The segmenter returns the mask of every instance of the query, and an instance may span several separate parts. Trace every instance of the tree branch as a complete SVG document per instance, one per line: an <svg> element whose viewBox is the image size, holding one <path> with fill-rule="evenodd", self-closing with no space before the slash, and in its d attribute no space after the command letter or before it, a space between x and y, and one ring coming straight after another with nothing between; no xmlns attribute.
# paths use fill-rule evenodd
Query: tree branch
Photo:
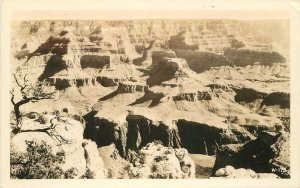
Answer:
<svg viewBox="0 0 300 188"><path fill-rule="evenodd" d="M14 97L15 97L12 90L11 92L10 90L11 96L11 101L13 105L16 105L14 101Z"/></svg>
<svg viewBox="0 0 300 188"><path fill-rule="evenodd" d="M13 76L17 84L20 88L20 90L22 94L23 97L26 97L27 95L27 94L24 90L30 85L26 84L28 80L26 80L27 73L24 77L24 84L23 85L21 84L20 83L17 78L16 74L13 74Z"/></svg>
<svg viewBox="0 0 300 188"><path fill-rule="evenodd" d="M16 103L15 106L20 106L27 103L31 101L32 98L25 98L27 99L23 99Z"/></svg>
<svg viewBox="0 0 300 188"><path fill-rule="evenodd" d="M38 100L50 99L54 99L54 95L56 91L51 92L47 92L45 88L46 86L45 82L37 82L37 83L33 85L28 83L27 74L23 76L23 83L20 82L17 75L18 71L12 75L16 83L19 88L22 95L22 98L16 102L15 99L16 95L14 94L14 90L10 91L11 95L11 101L14 106L14 112L16 117L17 125L21 124L22 113L20 111L20 106L30 102L34 103L40 101Z"/></svg>
<svg viewBox="0 0 300 188"><path fill-rule="evenodd" d="M32 129L24 130L20 130L20 132L43 132L47 134L51 137L53 138L54 137L60 144L63 143L70 144L71 142L71 141L66 139L63 137L55 130L56 126L60 125L60 122L65 123L71 124L66 120L60 119L62 118L58 116L56 117L55 117L50 120L50 124L51 124L49 127L41 129ZM57 123L52 122L55 120L57 120Z"/></svg>

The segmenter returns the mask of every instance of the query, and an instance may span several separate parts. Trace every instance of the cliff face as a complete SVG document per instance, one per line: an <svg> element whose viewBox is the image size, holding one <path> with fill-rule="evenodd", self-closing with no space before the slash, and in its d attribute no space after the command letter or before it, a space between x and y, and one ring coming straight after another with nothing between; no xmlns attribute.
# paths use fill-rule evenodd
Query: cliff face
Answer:
<svg viewBox="0 0 300 188"><path fill-rule="evenodd" d="M158 62L152 65L150 70L149 71L149 77L146 81L149 86L160 85L162 82L167 81L173 79L179 79L184 77L188 77L191 71L188 67L188 65L184 59L174 58L167 58L165 57Z"/></svg>
<svg viewBox="0 0 300 188"><path fill-rule="evenodd" d="M290 108L290 95L289 93L281 92L276 92L268 93L260 92L256 90L247 88L241 88L239 89L235 88L236 93L235 97L235 101L258 113L262 115L271 116L282 117L287 116L287 114Z"/></svg>
<svg viewBox="0 0 300 188"><path fill-rule="evenodd" d="M223 66L230 65L230 62L225 58L221 55L216 54L209 52L201 52L189 50L178 49L174 49L175 52L177 57L185 59L189 65L190 68L194 71L198 73L201 73L205 71L210 69L212 67L218 67Z"/></svg>
<svg viewBox="0 0 300 188"><path fill-rule="evenodd" d="M119 82L123 81L127 81L127 79L117 78L111 78L104 76L100 76L98 77L97 78L97 82L99 82L102 86L107 87L113 86L117 86Z"/></svg>
<svg viewBox="0 0 300 188"><path fill-rule="evenodd" d="M262 132L256 140L253 140L243 145L230 145L221 147L218 151L215 165L214 170L218 169L227 165L231 165L237 168L249 168L254 170L255 172L274 173L283 178L287 178L290 177L290 172L289 155L289 151L287 147L289 141L286 139L287 133L283 132L279 134L277 134L266 132ZM278 148L279 146L284 148L280 149ZM287 157L283 159L282 156Z"/></svg>
<svg viewBox="0 0 300 188"><path fill-rule="evenodd" d="M278 52L270 50L268 46L264 47L267 49L257 49L252 46L246 46L242 42L235 39L227 38L223 38L219 35L214 36L213 34L208 32L207 40L202 43L203 44L199 43L199 45L188 45L187 42L188 42L187 38L193 37L192 41L194 42L207 37L200 37L195 33L187 35L186 32L181 32L178 34L170 37L169 44L170 49L174 50L178 58L186 59L191 69L196 72L200 73L210 69L212 67L217 67L229 65L232 66L238 66L243 67L249 65L253 65L256 63L260 63L260 65L266 65L271 66L275 63L285 63L287 59ZM229 43L230 45L221 46L215 45L210 43L210 38L212 38L226 44ZM205 49L203 49L198 47L204 44L211 45ZM234 41L237 41L244 45L234 46ZM260 46L265 46L263 45L257 45Z"/></svg>
<svg viewBox="0 0 300 188"><path fill-rule="evenodd" d="M53 78L48 78L47 81L48 81L50 86L55 86L56 89L61 90L65 89L69 87L85 87L97 85L96 79L94 78L61 78L51 77Z"/></svg>
<svg viewBox="0 0 300 188"><path fill-rule="evenodd" d="M119 94L120 93L128 93L143 92L147 91L149 88L148 86L144 85L145 86L141 85L140 85L134 82L120 82L117 90Z"/></svg>
<svg viewBox="0 0 300 188"><path fill-rule="evenodd" d="M285 58L277 52L263 52L246 49L241 49L229 48L224 51L224 55L221 55L210 52L203 52L181 49L174 49L177 57L186 59L191 69L196 72L200 73L210 69L211 67L230 66L235 66L244 67L250 65L255 65L255 63L259 63L260 65L271 66L277 63L282 63L287 62Z"/></svg>
<svg viewBox="0 0 300 188"><path fill-rule="evenodd" d="M139 115L128 115L123 122L115 122L102 118L100 119L89 114L85 118L88 123L85 132L85 137L91 139L97 143L99 147L109 145L114 143L119 151L121 156L126 157L128 153L128 150L135 150L139 149L143 147L147 144L156 140L160 140L164 146L176 147L180 147L180 139L176 130L167 128L169 127L165 125L164 126L163 122L157 124L152 122L151 120Z"/></svg>
<svg viewBox="0 0 300 188"><path fill-rule="evenodd" d="M82 69L87 68L92 68L101 69L105 67L109 67L110 63L110 56L105 56L89 55L83 55L80 60L80 62Z"/></svg>
<svg viewBox="0 0 300 188"><path fill-rule="evenodd" d="M54 55L50 57L50 58L47 62L43 73L39 76L39 80L43 80L52 76L56 73L68 68L66 67L68 67L66 63L61 56Z"/></svg>
<svg viewBox="0 0 300 188"><path fill-rule="evenodd" d="M126 157L129 150L135 151L156 140L160 141L164 146L169 147L178 148L185 147L190 153L194 153L210 155L214 155L218 145L233 143L242 143L250 140L253 138L250 133L245 130L232 127L217 127L213 125L205 124L189 121L184 119L172 120L173 124L171 126L168 122L153 120L141 115L135 115L131 113L122 115L123 119L118 118L118 120L114 120L108 117L98 117L102 116L96 112L88 114L84 117L87 122L87 126L85 130L85 137L96 142L99 147L107 146L113 143L115 144L121 156Z"/></svg>
<svg viewBox="0 0 300 188"><path fill-rule="evenodd" d="M224 56L232 62L235 64L233 65L240 66L252 65L257 62L258 62L262 65L267 65L271 66L274 63L282 63L286 62L286 60L282 55L277 52L265 52L255 51L247 49L238 49L231 48L224 50Z"/></svg>
<svg viewBox="0 0 300 188"><path fill-rule="evenodd" d="M202 91L198 91L195 93L182 93L178 95L173 97L173 100L176 101L184 100L194 102L197 100L212 100L212 98L210 94L211 93L205 92L207 91L201 92Z"/></svg>
<svg viewBox="0 0 300 188"><path fill-rule="evenodd" d="M278 105L283 108L288 108L289 110L290 106L290 95L289 93L279 92L275 92L270 94L264 99L263 104L268 106L277 105Z"/></svg>

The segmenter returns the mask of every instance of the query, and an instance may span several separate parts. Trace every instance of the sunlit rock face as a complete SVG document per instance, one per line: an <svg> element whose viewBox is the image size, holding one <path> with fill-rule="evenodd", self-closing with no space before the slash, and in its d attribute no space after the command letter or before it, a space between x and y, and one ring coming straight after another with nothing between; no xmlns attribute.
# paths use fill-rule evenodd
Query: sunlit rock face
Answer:
<svg viewBox="0 0 300 188"><path fill-rule="evenodd" d="M224 168L220 168L220 169L216 171L215 176L217 177L210 177L213 178L226 178L224 179L231 178L237 178L256 179L264 179L262 178L271 179L279 179L280 177L275 174L271 173L257 173L254 171L250 169L246 169L242 168L235 169L234 167L228 165Z"/></svg>
<svg viewBox="0 0 300 188"><path fill-rule="evenodd" d="M97 145L93 142L91 140L87 140L83 138L84 125L77 121L71 118L67 117L61 117L62 121L59 121L57 117L52 115L48 115L45 117L48 121L43 124L40 123L34 119L26 118L23 122L22 131L16 135L12 137L11 148L11 152L17 154L23 154L27 152L28 147L27 143L32 141L38 145L42 145L41 144L49 146L53 155L58 155L56 154L62 151L65 155L62 162L58 166L63 172L67 172L68 170L73 169L74 173L74 178L80 178L86 174L88 170L95 179L100 179L104 178L104 174L103 161L99 156L97 150ZM19 158L20 161L25 159ZM44 131L46 129L50 130Z"/></svg>
<svg viewBox="0 0 300 188"><path fill-rule="evenodd" d="M138 154L131 153L130 159L132 163L129 168L129 176L133 178L138 178L145 179L143 178L160 179L189 179L195 177L195 167L194 163L188 155L188 152L184 149L174 149L170 147L164 147L155 141L154 143L150 143L142 148Z"/></svg>

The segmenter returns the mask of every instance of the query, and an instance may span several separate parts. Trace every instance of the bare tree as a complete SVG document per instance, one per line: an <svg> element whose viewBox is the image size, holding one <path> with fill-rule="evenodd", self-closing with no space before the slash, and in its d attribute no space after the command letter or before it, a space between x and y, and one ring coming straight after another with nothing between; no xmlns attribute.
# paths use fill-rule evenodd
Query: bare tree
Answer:
<svg viewBox="0 0 300 188"><path fill-rule="evenodd" d="M35 84L31 84L28 82L27 75L24 76L21 81L18 79L16 73L13 76L15 82L17 86L17 87L20 91L21 96L20 99L16 100L16 96L14 88L10 91L11 95L11 101L14 107L14 112L16 120L17 128L21 129L20 128L20 126L22 122L22 114L20 110L20 107L25 104L30 102L34 103L41 100L47 99L51 99L55 100L54 93L55 95L56 91L52 91L50 92L46 91L45 87L46 85L45 81L41 82L36 82Z"/></svg>

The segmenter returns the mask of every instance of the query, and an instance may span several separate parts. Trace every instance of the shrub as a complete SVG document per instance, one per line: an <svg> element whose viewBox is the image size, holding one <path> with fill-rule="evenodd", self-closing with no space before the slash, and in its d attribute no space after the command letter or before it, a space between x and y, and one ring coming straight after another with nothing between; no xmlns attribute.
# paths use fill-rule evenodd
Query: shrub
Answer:
<svg viewBox="0 0 300 188"><path fill-rule="evenodd" d="M86 170L85 174L80 177L82 179L93 179L94 178L94 174L90 169L86 169Z"/></svg>
<svg viewBox="0 0 300 188"><path fill-rule="evenodd" d="M68 109L67 108L63 108L62 110L64 113L68 113Z"/></svg>
<svg viewBox="0 0 300 188"><path fill-rule="evenodd" d="M76 176L78 175L77 169L73 167L71 168L70 169L66 171L64 175L65 179L72 179Z"/></svg>
<svg viewBox="0 0 300 188"><path fill-rule="evenodd" d="M52 154L51 147L44 142L42 144L38 144L32 141L27 141L27 153L16 153L11 151L10 170L10 174L12 179L55 179L68 178L72 178L76 175L75 169L71 169L65 172L64 172L60 166L64 161L65 156L65 152L58 152L56 155Z"/></svg>
<svg viewBox="0 0 300 188"><path fill-rule="evenodd" d="M37 120L38 122L42 124L46 124L48 121L48 120L44 114L43 114L39 115L39 116Z"/></svg>

